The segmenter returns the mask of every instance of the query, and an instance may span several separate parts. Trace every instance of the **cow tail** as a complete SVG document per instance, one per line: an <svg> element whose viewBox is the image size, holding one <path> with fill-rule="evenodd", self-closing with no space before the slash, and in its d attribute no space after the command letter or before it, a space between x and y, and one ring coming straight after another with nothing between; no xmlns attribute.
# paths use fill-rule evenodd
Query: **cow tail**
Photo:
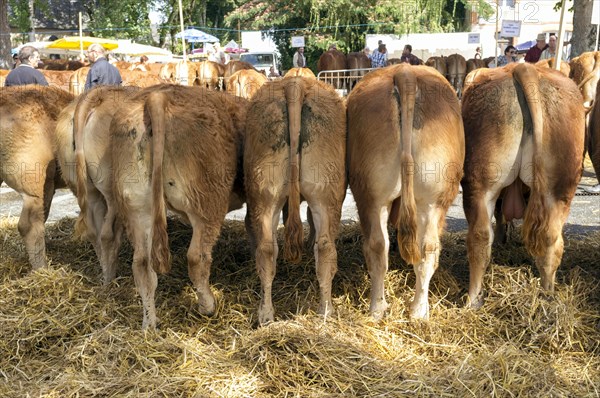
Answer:
<svg viewBox="0 0 600 398"><path fill-rule="evenodd" d="M289 185L288 208L288 216L285 229L285 243L284 256L288 261L297 262L301 260L301 251L303 239L303 228L300 216L300 143L301 116L302 106L304 101L303 78L296 77L286 82L284 88L285 96L287 104L290 147L289 162Z"/></svg>
<svg viewBox="0 0 600 398"><path fill-rule="evenodd" d="M547 182L545 177L542 148L544 127L541 100L539 93L540 86L539 77L535 66L528 64L521 64L514 68L513 76L522 87L530 113L533 126L533 162L531 170L533 174L530 200L525 210L523 228L523 237L525 245L532 256L541 256L545 252L546 242L544 238L548 229L548 212L544 200L545 194L548 190Z"/></svg>
<svg viewBox="0 0 600 398"><path fill-rule="evenodd" d="M417 225L416 206L414 194L414 177L415 167L412 152L412 145L411 141L417 83L416 78L410 67L404 67L394 75L394 83L400 97L401 123L400 130L401 152L401 198L398 216L398 232L397 236L399 248L402 257L408 264L418 264L421 259L421 251L417 242Z"/></svg>
<svg viewBox="0 0 600 398"><path fill-rule="evenodd" d="M158 273L164 274L170 271L171 266L171 262L167 231L166 210L164 198L163 175L163 164L166 128L165 117L165 111L167 98L160 92L156 92L149 95L146 101L146 111L150 119L152 139L152 203L151 207L152 215L152 224L150 234L150 255L149 260L153 269Z"/></svg>
<svg viewBox="0 0 600 398"><path fill-rule="evenodd" d="M86 215L88 207L87 196L87 168L84 150L84 128L95 107L101 99L102 89L97 89L85 94L79 99L75 108L73 120L73 147L75 154L76 192L77 201L80 207L81 215L78 219L75 228L76 235L81 236L87 235L88 228Z"/></svg>

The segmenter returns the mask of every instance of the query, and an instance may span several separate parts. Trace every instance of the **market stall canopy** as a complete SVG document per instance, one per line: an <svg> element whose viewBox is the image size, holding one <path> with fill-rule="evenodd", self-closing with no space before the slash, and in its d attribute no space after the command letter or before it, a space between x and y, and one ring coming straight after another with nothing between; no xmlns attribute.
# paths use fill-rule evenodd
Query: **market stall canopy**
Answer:
<svg viewBox="0 0 600 398"><path fill-rule="evenodd" d="M80 51L80 41L82 41L84 50L88 48L91 44L98 44L102 45L105 49L111 51L118 47L118 42L115 40L103 38L94 37L90 37L84 36L80 38L79 36L67 36L52 42L46 47L49 49L60 49L70 51Z"/></svg>
<svg viewBox="0 0 600 398"><path fill-rule="evenodd" d="M525 52L535 45L536 45L536 41L535 40L531 40L523 43L518 44L514 47L520 52Z"/></svg>
<svg viewBox="0 0 600 398"><path fill-rule="evenodd" d="M134 43L129 40L118 40L118 47L111 52L116 54L120 54L132 56L138 56L145 55L149 56L153 55L162 56L172 56L172 53L168 50L158 47L136 43Z"/></svg>
<svg viewBox="0 0 600 398"><path fill-rule="evenodd" d="M197 29L189 28L183 31L183 37L186 41L191 43L202 42L202 43L209 42L219 42L220 40L216 37ZM180 39L182 37L181 32L175 35L175 37Z"/></svg>
<svg viewBox="0 0 600 398"><path fill-rule="evenodd" d="M239 48L239 45L233 40L229 41L224 47L226 48L237 49Z"/></svg>
<svg viewBox="0 0 600 398"><path fill-rule="evenodd" d="M42 55L55 54L65 54L64 50L50 50L46 47L53 42L49 41L39 41L37 42L29 42L18 46L18 47L11 49L11 54L16 54L25 46L32 46L36 48Z"/></svg>

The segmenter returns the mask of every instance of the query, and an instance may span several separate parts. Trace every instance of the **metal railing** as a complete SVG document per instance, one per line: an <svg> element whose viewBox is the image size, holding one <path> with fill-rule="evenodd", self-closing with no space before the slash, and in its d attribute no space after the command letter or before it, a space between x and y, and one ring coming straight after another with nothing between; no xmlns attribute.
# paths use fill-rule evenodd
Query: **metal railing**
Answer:
<svg viewBox="0 0 600 398"><path fill-rule="evenodd" d="M352 89L365 75L371 71L380 68L363 68L359 69L326 70L317 73L317 79L329 84L333 86L342 96L346 96Z"/></svg>

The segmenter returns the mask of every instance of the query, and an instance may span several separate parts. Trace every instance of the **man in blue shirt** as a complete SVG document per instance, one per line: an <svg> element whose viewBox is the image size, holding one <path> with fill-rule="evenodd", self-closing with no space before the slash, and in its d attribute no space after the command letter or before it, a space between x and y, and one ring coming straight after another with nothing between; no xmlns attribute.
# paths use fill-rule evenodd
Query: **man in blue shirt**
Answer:
<svg viewBox="0 0 600 398"><path fill-rule="evenodd" d="M98 85L116 85L118 86L122 84L122 79L118 69L109 63L105 57L106 51L100 44L93 44L88 47L87 56L92 65L88 73L85 85L85 89L86 91Z"/></svg>
<svg viewBox="0 0 600 398"><path fill-rule="evenodd" d="M371 56L370 56L372 64L372 67L375 68L385 67L387 62L387 56L388 58L387 52L386 45L382 43L383 44L379 44L378 49L372 52Z"/></svg>
<svg viewBox="0 0 600 398"><path fill-rule="evenodd" d="M20 61L20 64L7 75L5 82L5 86L15 86L31 84L36 84L44 86L48 86L48 82L42 74L36 68L40 59L39 52L34 46L24 46L19 52L17 59Z"/></svg>

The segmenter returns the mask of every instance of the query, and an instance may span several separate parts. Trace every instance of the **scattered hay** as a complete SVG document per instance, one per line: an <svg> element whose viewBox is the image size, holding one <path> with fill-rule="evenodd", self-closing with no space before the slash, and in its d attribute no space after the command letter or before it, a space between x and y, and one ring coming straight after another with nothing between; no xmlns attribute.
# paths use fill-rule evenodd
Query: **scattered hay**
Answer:
<svg viewBox="0 0 600 398"><path fill-rule="evenodd" d="M334 282L335 315L325 320L317 315L318 286L310 254L299 265L279 262L273 293L277 321L263 328L255 327L260 287L242 222L227 222L215 251L210 281L218 301L217 315L209 319L196 312L196 297L189 281L185 257L192 229L170 220L169 227L174 263L171 274L158 277L157 306L160 330L141 332L142 308L131 275L131 246L122 247L118 279L105 288L101 284L101 273L91 245L72 240L73 219L66 219L50 227L47 234L50 268L31 273L22 242L16 230L16 219L0 221L0 397L42 396L47 397L90 396L184 396L245 397L290 396L524 396L599 396L600 384L600 233L568 239L554 294L541 292L537 270L518 239L494 251L494 259L485 276L486 302L480 312L463 308L469 279L463 232L444 235L440 267L430 285L430 322L408 321L408 307L414 293L414 273L393 250L385 285L391 313L381 322L374 322L368 315L369 280L362 255L360 230L354 222L343 227L338 241L339 269Z"/></svg>

